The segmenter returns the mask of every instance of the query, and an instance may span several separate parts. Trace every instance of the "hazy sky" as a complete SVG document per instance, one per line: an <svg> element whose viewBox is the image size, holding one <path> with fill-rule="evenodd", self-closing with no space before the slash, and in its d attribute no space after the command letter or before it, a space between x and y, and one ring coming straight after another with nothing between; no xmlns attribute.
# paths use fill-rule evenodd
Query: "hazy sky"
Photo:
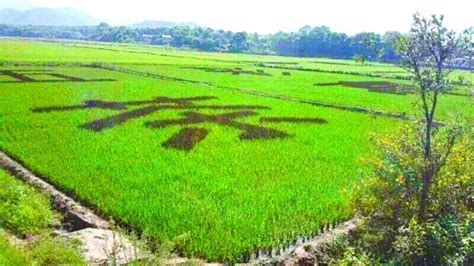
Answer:
<svg viewBox="0 0 474 266"><path fill-rule="evenodd" d="M423 14L445 14L447 26L458 31L474 25L474 0L468 0L326 0L322 1L298 0L270 0L266 1L252 0L157 0L151 1L141 0L0 0L0 8L12 8L23 9L35 7L71 7L76 8L113 24L119 24L136 22L144 20L166 20L180 22L187 22L192 21L204 26L221 29L237 31L243 30L251 32L268 33L280 30L287 31L296 30L305 25L317 26L322 25L327 25L334 31L352 34L363 31L372 31L381 33L390 30L395 30L406 32L409 28L413 12L419 11Z"/></svg>

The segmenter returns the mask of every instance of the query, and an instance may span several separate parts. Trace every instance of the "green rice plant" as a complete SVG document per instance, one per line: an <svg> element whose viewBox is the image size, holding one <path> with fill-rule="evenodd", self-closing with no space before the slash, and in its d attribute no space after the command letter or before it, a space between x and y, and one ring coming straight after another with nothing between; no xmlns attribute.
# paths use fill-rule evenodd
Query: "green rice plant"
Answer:
<svg viewBox="0 0 474 266"><path fill-rule="evenodd" d="M301 235L315 234L323 225L348 219L354 214L348 202L363 170L359 160L370 156L374 147L367 141L369 132L386 132L398 127L404 121L394 119L247 93L249 91L392 112L406 112L415 115L411 94L399 95L371 92L364 88L349 88L336 85L320 88L313 84L346 81L390 81L394 80L351 75L290 70L290 75L283 75L281 70L255 67L255 62L268 62L308 64L315 59L305 59L265 56L204 53L128 45L25 42L20 40L1 40L0 45L1 67L11 71L48 69L63 75L93 80L110 79L115 81L100 82L42 82L0 83L0 149L20 159L26 166L69 194L93 207L102 215L113 219L158 244L173 243L178 254L214 261L241 261L242 256L258 249L287 245ZM451 111L458 109L468 117L473 115L470 98L450 95L441 108L445 119ZM326 59L325 67L346 62ZM102 65L113 66L108 69L96 67ZM94 64L95 68L84 66Z"/></svg>

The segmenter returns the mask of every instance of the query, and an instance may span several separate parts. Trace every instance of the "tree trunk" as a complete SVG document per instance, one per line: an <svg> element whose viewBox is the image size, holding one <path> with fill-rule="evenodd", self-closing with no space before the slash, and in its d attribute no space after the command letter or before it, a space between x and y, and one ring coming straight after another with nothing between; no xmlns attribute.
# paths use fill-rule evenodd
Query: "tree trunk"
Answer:
<svg viewBox="0 0 474 266"><path fill-rule="evenodd" d="M426 128L424 138L424 163L422 171L422 189L420 197L419 206L419 218L420 222L424 222L426 219L426 214L428 207L428 197L433 173L432 169L431 150L431 137L433 118L431 114L434 109L435 105L434 105L432 110L428 110L425 97L423 97L425 109ZM436 104L436 102L433 103Z"/></svg>
<svg viewBox="0 0 474 266"><path fill-rule="evenodd" d="M426 213L428 206L428 197L432 178L431 177L431 171L429 166L425 166L425 168L423 171L423 182L419 206L419 219L421 223L425 221L426 219Z"/></svg>

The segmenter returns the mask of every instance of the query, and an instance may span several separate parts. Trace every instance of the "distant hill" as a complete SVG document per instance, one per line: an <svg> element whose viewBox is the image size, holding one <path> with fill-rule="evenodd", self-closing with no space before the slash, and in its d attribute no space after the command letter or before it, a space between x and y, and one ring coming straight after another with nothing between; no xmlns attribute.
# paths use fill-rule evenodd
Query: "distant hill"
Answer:
<svg viewBox="0 0 474 266"><path fill-rule="evenodd" d="M169 28L177 26L187 26L192 28L197 27L199 27L199 25L193 22L188 22L182 23L166 21L145 20L145 21L138 23L127 25L127 27L134 28Z"/></svg>
<svg viewBox="0 0 474 266"><path fill-rule="evenodd" d="M34 8L22 11L11 9L0 9L0 24L25 25L35 25L58 26L83 26L98 25L101 21L79 10L71 8L60 8L56 9L46 8Z"/></svg>

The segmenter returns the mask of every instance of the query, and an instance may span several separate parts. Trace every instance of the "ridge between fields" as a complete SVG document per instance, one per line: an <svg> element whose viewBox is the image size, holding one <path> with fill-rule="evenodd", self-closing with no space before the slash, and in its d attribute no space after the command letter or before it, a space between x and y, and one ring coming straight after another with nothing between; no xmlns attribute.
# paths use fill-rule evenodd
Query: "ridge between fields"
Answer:
<svg viewBox="0 0 474 266"><path fill-rule="evenodd" d="M366 107L342 105L335 104L319 101L304 99L297 97L281 95L258 91L249 89L245 89L227 86L219 85L203 81L192 80L167 76L160 74L145 72L126 68L122 68L115 65L107 64L84 64L83 67L87 67L103 69L113 71L139 76L171 81L188 83L202 85L247 94L261 97L277 99L300 103L309 104L315 106L332 108L342 110L369 114L377 116L382 116L405 120L414 120L415 117L406 115L406 112L389 112L378 110L374 110Z"/></svg>

